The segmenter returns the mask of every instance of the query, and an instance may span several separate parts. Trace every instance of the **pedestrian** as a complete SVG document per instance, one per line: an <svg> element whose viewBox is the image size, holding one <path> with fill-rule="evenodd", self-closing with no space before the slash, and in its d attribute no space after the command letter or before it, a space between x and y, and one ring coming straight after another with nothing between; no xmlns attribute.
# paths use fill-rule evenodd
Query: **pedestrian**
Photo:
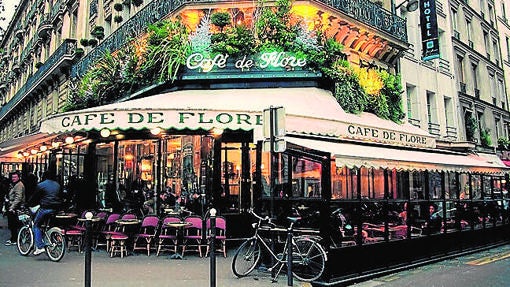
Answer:
<svg viewBox="0 0 510 287"><path fill-rule="evenodd" d="M6 241L5 245L9 246L16 244L17 240L18 231L21 225L20 221L19 221L17 212L22 209L25 202L25 189L24 185L21 180L19 172L14 172L10 174L11 181L11 185L8 196L7 208L8 228L10 229L11 235L10 239Z"/></svg>
<svg viewBox="0 0 510 287"><path fill-rule="evenodd" d="M33 254L38 255L45 252L45 244L43 240L43 233L41 225L45 222L45 220L50 214L54 214L60 207L62 203L60 188L60 184L55 179L55 175L49 171L45 171L43 175L43 181L37 184L33 198L34 198L33 202L40 205L35 215L33 229L36 249Z"/></svg>

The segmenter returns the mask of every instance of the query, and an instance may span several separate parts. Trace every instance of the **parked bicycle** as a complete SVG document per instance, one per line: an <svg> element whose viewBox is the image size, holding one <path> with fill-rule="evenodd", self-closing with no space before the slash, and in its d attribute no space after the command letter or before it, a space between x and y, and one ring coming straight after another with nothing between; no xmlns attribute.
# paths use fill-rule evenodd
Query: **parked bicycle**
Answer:
<svg viewBox="0 0 510 287"><path fill-rule="evenodd" d="M275 281L284 266L288 266L287 255L290 247L292 250L292 264L291 269L294 277L302 281L308 282L316 280L321 276L325 269L325 265L327 260L327 255L324 249L318 242L318 238L306 235L293 236L290 246L287 239L280 254L271 249L271 239L260 234L258 230L279 231L287 231L287 229L277 228L271 221L269 217L262 218L251 210L249 211L259 222L253 223L254 235L241 244L234 256L232 262L232 271L238 277L244 277L251 273L259 263L261 259L261 252L264 248L270 256L277 262L269 268L269 271L276 271L272 280ZM289 232L293 232L293 225L301 218L297 217L286 217L290 220Z"/></svg>
<svg viewBox="0 0 510 287"><path fill-rule="evenodd" d="M43 226L44 241L47 244L45 248L47 254L51 261L58 262L64 257L65 253L66 242L65 237L62 231L59 227L52 227L49 225L50 219L49 217ZM20 254L26 256L33 250L35 249L35 240L33 230L33 216L30 210L25 210L18 216L23 225L18 232L17 247Z"/></svg>

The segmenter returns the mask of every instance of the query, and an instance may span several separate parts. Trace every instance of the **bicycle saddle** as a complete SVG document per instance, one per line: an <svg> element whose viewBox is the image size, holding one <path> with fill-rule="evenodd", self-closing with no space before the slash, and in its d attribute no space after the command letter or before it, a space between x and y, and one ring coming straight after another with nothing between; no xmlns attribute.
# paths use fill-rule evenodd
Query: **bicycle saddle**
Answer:
<svg viewBox="0 0 510 287"><path fill-rule="evenodd" d="M295 223L300 220L301 220L301 217L287 217L287 219L293 223Z"/></svg>

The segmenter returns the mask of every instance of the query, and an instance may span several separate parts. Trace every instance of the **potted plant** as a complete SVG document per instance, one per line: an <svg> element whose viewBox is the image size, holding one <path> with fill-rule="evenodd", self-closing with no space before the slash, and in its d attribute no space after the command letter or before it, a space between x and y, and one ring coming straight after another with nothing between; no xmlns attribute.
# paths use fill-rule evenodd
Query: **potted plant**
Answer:
<svg viewBox="0 0 510 287"><path fill-rule="evenodd" d="M80 44L84 47L86 47L90 45L89 42L89 40L87 39L80 39Z"/></svg>
<svg viewBox="0 0 510 287"><path fill-rule="evenodd" d="M121 23L123 21L123 17L121 15L118 15L114 16L114 22L117 23Z"/></svg>
<svg viewBox="0 0 510 287"><path fill-rule="evenodd" d="M499 137L497 141L498 141L498 147L503 150L508 150L510 144L510 140L509 139L504 137Z"/></svg>
<svg viewBox="0 0 510 287"><path fill-rule="evenodd" d="M94 47L98 44L98 40L93 38L88 40L88 44L92 47Z"/></svg>
<svg viewBox="0 0 510 287"><path fill-rule="evenodd" d="M465 129L466 127L466 139L469 141L475 141L475 133L477 129L477 125L478 123L475 117L471 116L470 116L466 118Z"/></svg>
<svg viewBox="0 0 510 287"><path fill-rule="evenodd" d="M84 53L84 49L82 48L76 48L75 53L76 57L78 57L78 58L82 56Z"/></svg>
<svg viewBox="0 0 510 287"><path fill-rule="evenodd" d="M91 35L99 40L102 40L104 37L104 28L101 26L96 26L92 29L91 34Z"/></svg>
<svg viewBox="0 0 510 287"><path fill-rule="evenodd" d="M211 23L219 27L220 29L220 33L223 33L223 28L231 23L231 17L229 13L227 12L217 12L211 15Z"/></svg>
<svg viewBox="0 0 510 287"><path fill-rule="evenodd" d="M114 10L119 11L117 12L121 12L123 9L123 5L120 3L115 3L114 6Z"/></svg>
<svg viewBox="0 0 510 287"><path fill-rule="evenodd" d="M43 63L42 62L38 62L35 64L35 68L39 69L39 68L43 66Z"/></svg>
<svg viewBox="0 0 510 287"><path fill-rule="evenodd" d="M132 0L132 4L137 7L141 6L143 4L143 0Z"/></svg>

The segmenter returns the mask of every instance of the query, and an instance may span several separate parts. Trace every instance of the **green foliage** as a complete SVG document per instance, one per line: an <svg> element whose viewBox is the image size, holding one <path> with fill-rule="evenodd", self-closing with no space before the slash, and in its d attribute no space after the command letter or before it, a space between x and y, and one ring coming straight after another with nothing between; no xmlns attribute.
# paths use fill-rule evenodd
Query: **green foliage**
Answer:
<svg viewBox="0 0 510 287"><path fill-rule="evenodd" d="M264 6L261 7L261 15L257 20L255 24L255 38L259 47L261 52L270 51L294 51L294 41L297 35L298 26L291 26L287 24L290 23L292 2L291 0L277 0L275 8Z"/></svg>
<svg viewBox="0 0 510 287"><path fill-rule="evenodd" d="M220 28L220 32L222 33L225 26L230 25L231 23L231 17L229 13L227 12L216 12L211 15L211 23L215 25Z"/></svg>
<svg viewBox="0 0 510 287"><path fill-rule="evenodd" d="M221 53L225 53L229 54L233 56L240 55L250 55L256 53L255 46L255 40L250 30L246 27L242 25L240 25L230 28L224 33L219 33L211 35L212 52Z"/></svg>
<svg viewBox="0 0 510 287"><path fill-rule="evenodd" d="M84 47L90 46L89 45L89 40L87 39L82 38L81 40L80 38L80 44Z"/></svg>
<svg viewBox="0 0 510 287"><path fill-rule="evenodd" d="M475 141L475 133L478 128L478 122L474 116L470 115L465 118L466 138L469 141Z"/></svg>
<svg viewBox="0 0 510 287"><path fill-rule="evenodd" d="M132 0L132 4L137 7L141 6L143 4L143 0Z"/></svg>
<svg viewBox="0 0 510 287"><path fill-rule="evenodd" d="M95 27L91 30L90 34L94 37L100 40L102 40L103 39L105 35L104 34L104 28L101 26L93 26Z"/></svg>
<svg viewBox="0 0 510 287"><path fill-rule="evenodd" d="M120 15L115 15L114 18L114 22L117 23L121 23L123 21L123 17Z"/></svg>
<svg viewBox="0 0 510 287"><path fill-rule="evenodd" d="M480 133L481 145L484 147L492 147L492 139L490 134L490 130L491 129L487 128L483 130L482 129Z"/></svg>
<svg viewBox="0 0 510 287"><path fill-rule="evenodd" d="M157 80L160 82L169 80L173 81L177 77L180 67L186 63L186 59L191 50L191 46L189 42L189 30L179 21L164 20L148 27L149 34L146 59L142 67L142 73L146 72L151 75L157 75Z"/></svg>
<svg viewBox="0 0 510 287"><path fill-rule="evenodd" d="M119 12L121 12L123 9L123 5L120 3L115 3L113 7L115 8L113 9Z"/></svg>
<svg viewBox="0 0 510 287"><path fill-rule="evenodd" d="M400 75L395 75L391 74L384 70L380 70L378 75L382 78L384 85L381 91L381 97L386 99L388 112L388 118L394 122L399 123L405 118L405 113L402 104L402 98L401 96L403 92Z"/></svg>
<svg viewBox="0 0 510 287"><path fill-rule="evenodd" d="M350 68L348 62L343 60L337 61L332 69L324 69L327 73L334 83L334 89L333 93L337 101L346 112L358 114L364 111L368 104L367 95L359 84L358 78Z"/></svg>
<svg viewBox="0 0 510 287"><path fill-rule="evenodd" d="M498 142L498 146L499 148L504 150L508 150L510 146L510 140L507 138L503 137L499 137L497 141Z"/></svg>
<svg viewBox="0 0 510 287"><path fill-rule="evenodd" d="M92 47L94 47L98 44L98 40L93 38L88 40L88 45Z"/></svg>

